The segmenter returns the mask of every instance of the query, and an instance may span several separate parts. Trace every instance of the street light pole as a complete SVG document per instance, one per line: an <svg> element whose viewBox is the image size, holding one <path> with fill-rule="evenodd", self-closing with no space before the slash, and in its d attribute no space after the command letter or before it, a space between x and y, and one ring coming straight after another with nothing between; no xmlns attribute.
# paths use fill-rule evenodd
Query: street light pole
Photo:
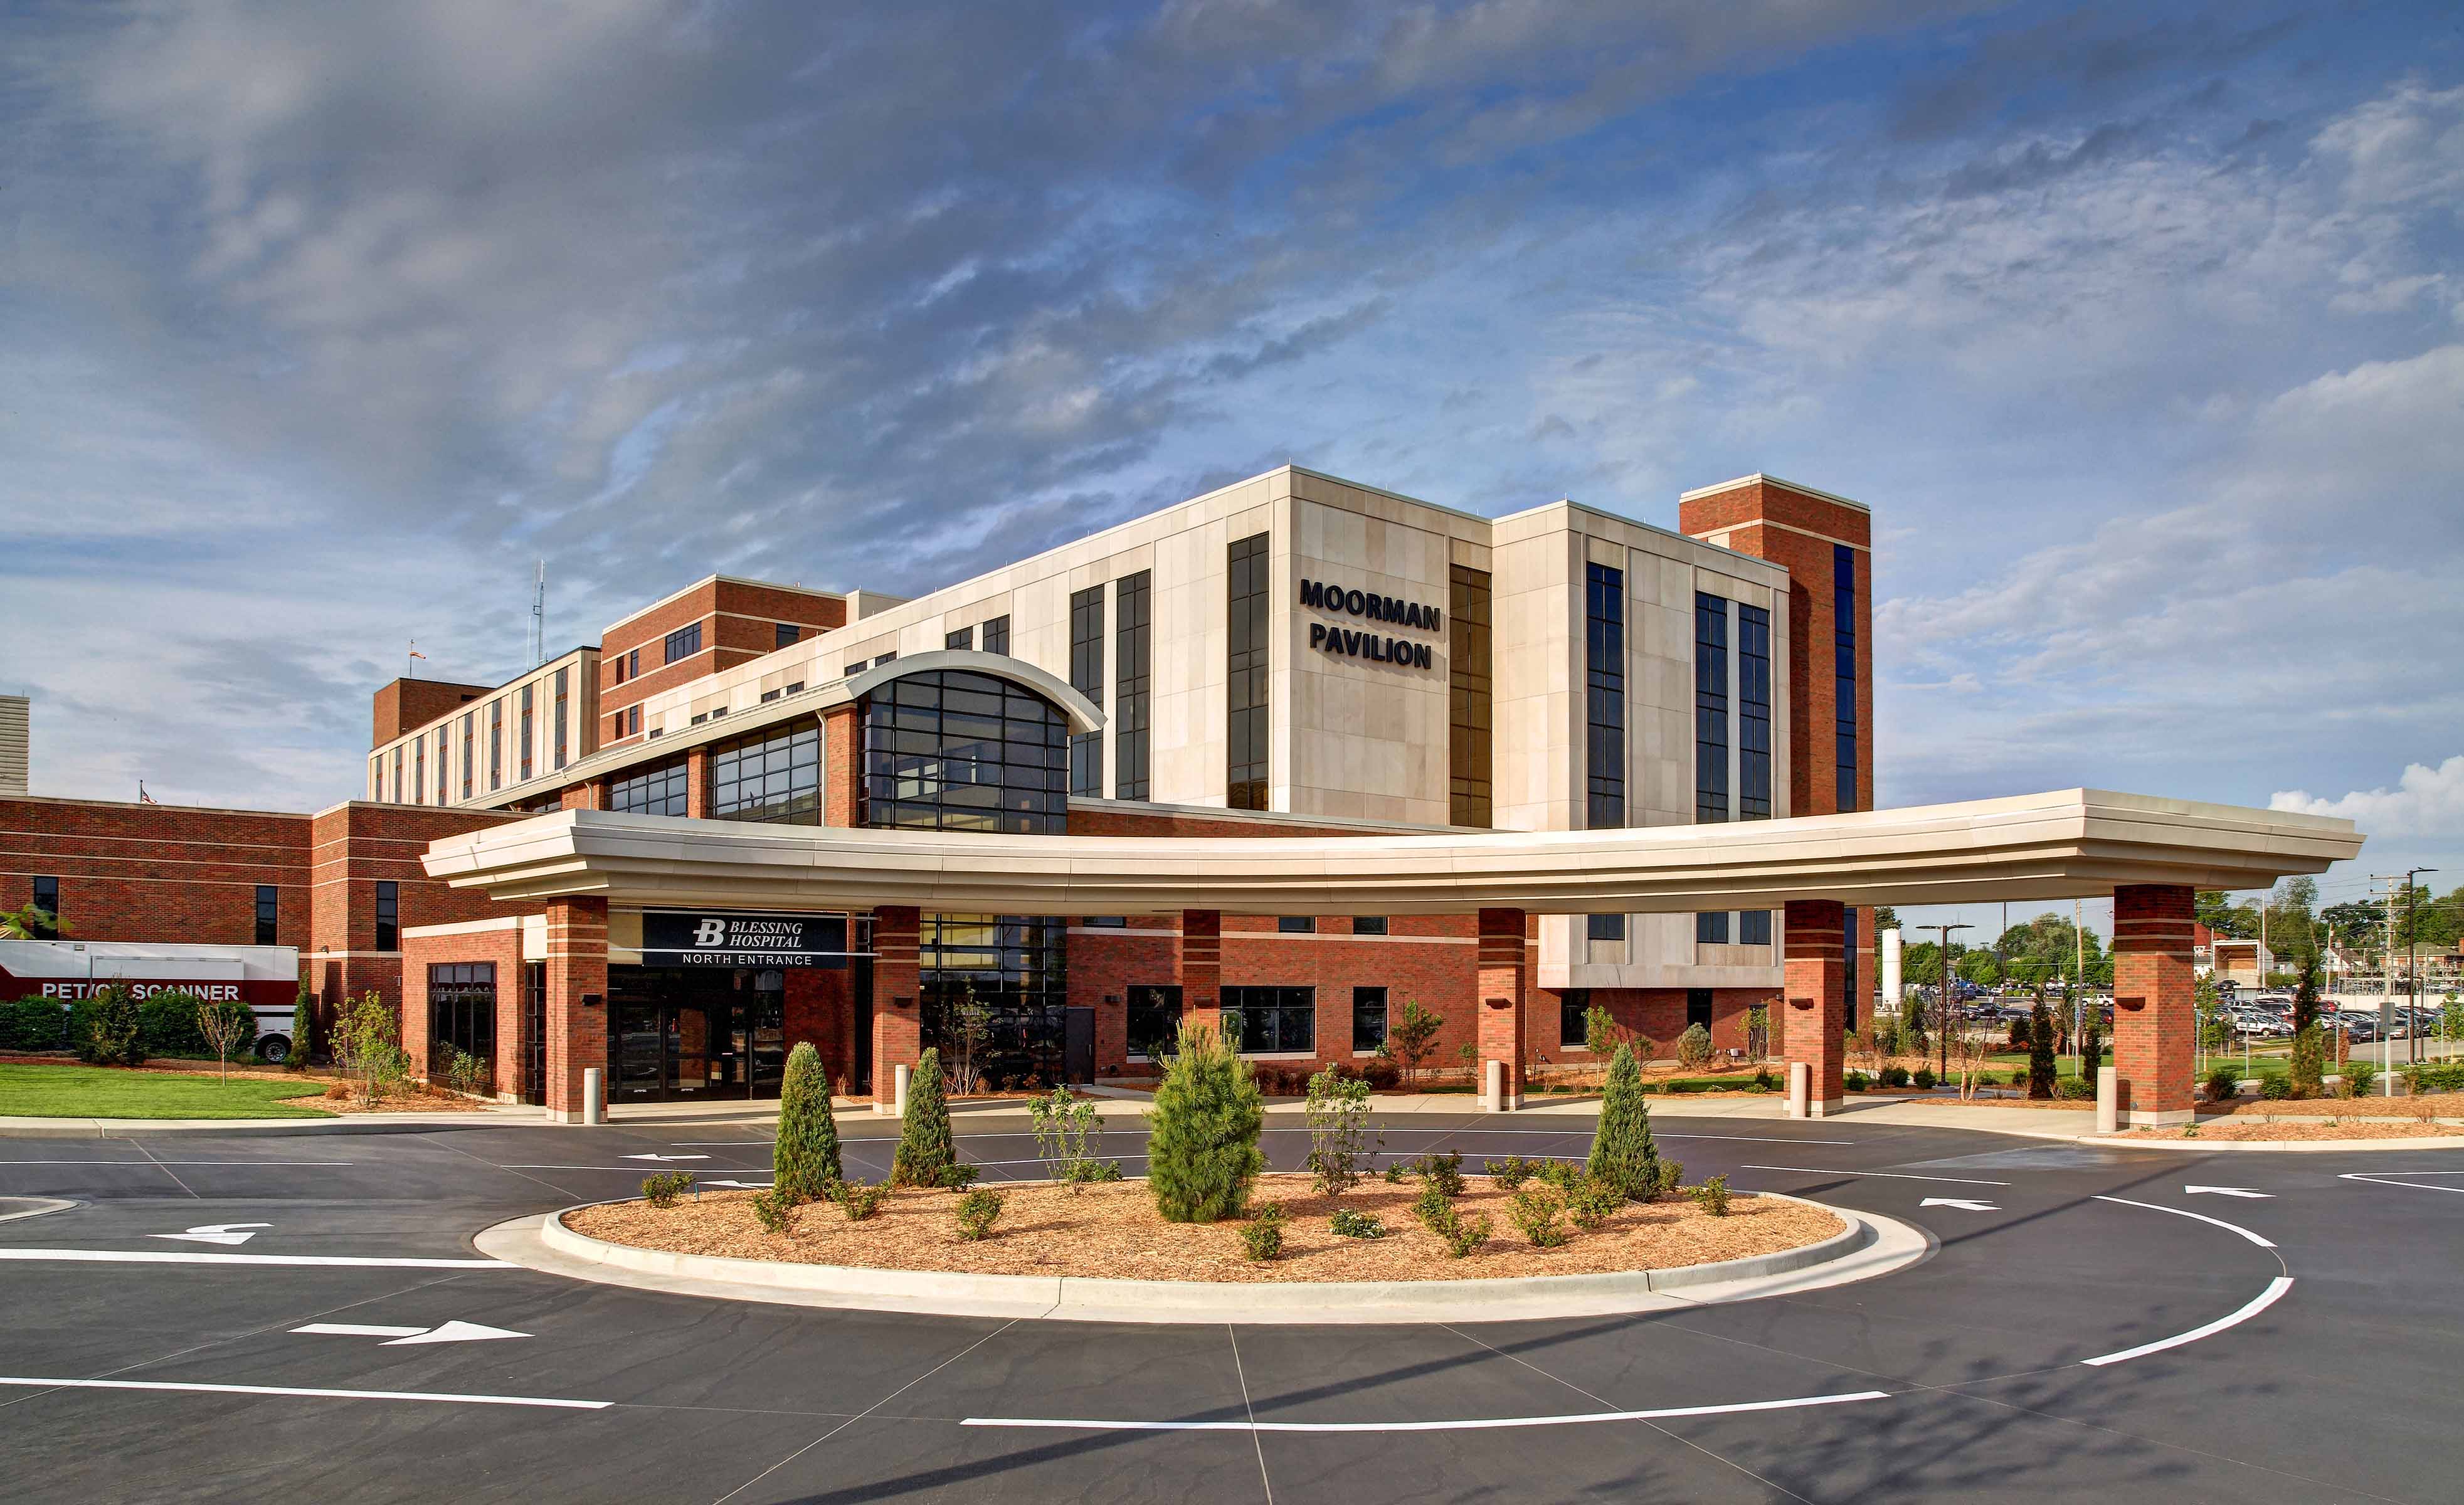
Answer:
<svg viewBox="0 0 2464 1505"><path fill-rule="evenodd" d="M1947 1078L1947 1034L1952 986L1951 959L1948 950L1949 932L1974 927L1967 924L1934 925L1940 935L1939 953L1941 968L1936 1024L1939 1063L1937 1073L1937 1082Z"/></svg>
<svg viewBox="0 0 2464 1505"><path fill-rule="evenodd" d="M2419 976L2418 960L2417 889L2413 882L2418 876L2439 870L2417 867L2409 870L2407 876L2408 927L2408 992L2409 1003L2408 1025L2409 1058L2418 1059ZM2383 1073L2387 1079L2384 1096L2392 1097L2391 1031L2382 1053L2387 1067Z"/></svg>

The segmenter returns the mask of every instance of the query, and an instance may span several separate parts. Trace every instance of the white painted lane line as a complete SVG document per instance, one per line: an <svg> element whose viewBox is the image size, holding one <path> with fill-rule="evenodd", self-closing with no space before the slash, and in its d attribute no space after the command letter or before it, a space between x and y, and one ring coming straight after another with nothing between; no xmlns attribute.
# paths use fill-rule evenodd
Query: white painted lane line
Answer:
<svg viewBox="0 0 2464 1505"><path fill-rule="evenodd" d="M1935 1207L1948 1207L1972 1211L1987 1212L1999 1211L1998 1207L1989 1202L1969 1199L1926 1197L1921 1200L1920 1209Z"/></svg>
<svg viewBox="0 0 2464 1505"><path fill-rule="evenodd" d="M2263 1293L2232 1314L2179 1335L2129 1349L2081 1361L2084 1366L2109 1365L2189 1343L2232 1327L2268 1309L2285 1295L2295 1283L2291 1277L2280 1276L2272 1279Z"/></svg>
<svg viewBox="0 0 2464 1505"><path fill-rule="evenodd" d="M505 1261L482 1258L438 1258L250 1254L187 1252L132 1251L0 1247L0 1261L195 1264L305 1267L515 1270L524 1268Z"/></svg>
<svg viewBox="0 0 2464 1505"><path fill-rule="evenodd" d="M1821 1167L1748 1165L1739 1168L1785 1171L1827 1175L1913 1180L1949 1184L2009 1186L2009 1182L1972 1178L1954 1178L1896 1173L1860 1171Z"/></svg>
<svg viewBox="0 0 2464 1505"><path fill-rule="evenodd" d="M214 1384L19 1377L0 1377L0 1385L37 1388L94 1389L394 1401L520 1407L593 1410L609 1408L613 1402L571 1399L437 1392L393 1391Z"/></svg>
<svg viewBox="0 0 2464 1505"><path fill-rule="evenodd" d="M2265 1200L2274 1198L2274 1194L2261 1192L2255 1189L2227 1187L2186 1184L2184 1188L2185 1194L2216 1194L2233 1198Z"/></svg>
<svg viewBox="0 0 2464 1505"><path fill-rule="evenodd" d="M406 1326L319 1322L289 1330L294 1334L389 1338L415 1337L428 1331L426 1326Z"/></svg>
<svg viewBox="0 0 2464 1505"><path fill-rule="evenodd" d="M182 1168L191 1165L272 1165L275 1167L297 1167L300 1165L350 1165L350 1160L0 1160L0 1165L143 1165L147 1167L158 1167L162 1165L179 1165Z"/></svg>
<svg viewBox="0 0 2464 1505"><path fill-rule="evenodd" d="M1871 1391L1726 1405L1542 1416L1380 1423L1314 1423L1230 1421L1201 1422L968 1417L960 1425L971 1427L1086 1430L1341 1433L1416 1432L1513 1429L1670 1419L1809 1407L1889 1398L1889 1391Z"/></svg>
<svg viewBox="0 0 2464 1505"><path fill-rule="evenodd" d="M2343 1179L2448 1192L2464 1193L2464 1187L2437 1186L2394 1178L2399 1175L2464 1175L2464 1171L2408 1171L2389 1174L2363 1173L2345 1173L2339 1178Z"/></svg>
<svg viewBox="0 0 2464 1505"><path fill-rule="evenodd" d="M631 1161L661 1162L706 1161L712 1158L706 1155L671 1155L659 1153L639 1153L621 1156Z"/></svg>
<svg viewBox="0 0 2464 1505"><path fill-rule="evenodd" d="M2273 1250L2278 1248L2276 1244L2253 1231L2209 1215L2185 1210L2105 1195L2099 1195L2094 1199L2149 1210L2196 1220L2229 1231L2262 1248Z"/></svg>

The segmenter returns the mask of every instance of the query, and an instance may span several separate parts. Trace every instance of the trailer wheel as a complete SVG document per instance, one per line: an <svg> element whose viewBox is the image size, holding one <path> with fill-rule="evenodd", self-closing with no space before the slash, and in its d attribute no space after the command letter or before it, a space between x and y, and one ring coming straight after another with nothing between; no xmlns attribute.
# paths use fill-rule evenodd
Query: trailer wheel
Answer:
<svg viewBox="0 0 2464 1505"><path fill-rule="evenodd" d="M279 1035L270 1035L260 1037L256 1043L256 1053L261 1059L270 1064L283 1064L291 1054L291 1041L287 1036Z"/></svg>

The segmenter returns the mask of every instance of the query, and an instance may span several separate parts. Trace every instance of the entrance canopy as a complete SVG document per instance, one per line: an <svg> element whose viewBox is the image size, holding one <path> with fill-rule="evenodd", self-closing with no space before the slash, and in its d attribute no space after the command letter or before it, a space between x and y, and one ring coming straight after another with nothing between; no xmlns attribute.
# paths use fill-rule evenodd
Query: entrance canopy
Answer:
<svg viewBox="0 0 2464 1505"><path fill-rule="evenodd" d="M1986 800L1765 821L1598 830L1303 838L1060 837L782 826L570 809L433 843L425 860L429 875L505 902L592 895L622 905L702 905L741 909L866 909L888 904L941 912L1101 915L1211 909L1232 914L1433 914L1498 907L1539 913L1627 913L1771 908L1791 900L1831 900L1853 905L2033 901L2110 894L2120 884L2253 889L2358 855L2364 840L2349 820L2082 789Z"/></svg>

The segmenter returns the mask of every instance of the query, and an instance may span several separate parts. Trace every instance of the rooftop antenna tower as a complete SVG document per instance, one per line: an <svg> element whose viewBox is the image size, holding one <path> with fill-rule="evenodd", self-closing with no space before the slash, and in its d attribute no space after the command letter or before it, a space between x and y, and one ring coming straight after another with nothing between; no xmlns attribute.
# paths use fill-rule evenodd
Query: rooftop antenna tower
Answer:
<svg viewBox="0 0 2464 1505"><path fill-rule="evenodd" d="M532 654L535 666L544 662L544 558L538 561L536 568L534 597L531 610L532 622Z"/></svg>

